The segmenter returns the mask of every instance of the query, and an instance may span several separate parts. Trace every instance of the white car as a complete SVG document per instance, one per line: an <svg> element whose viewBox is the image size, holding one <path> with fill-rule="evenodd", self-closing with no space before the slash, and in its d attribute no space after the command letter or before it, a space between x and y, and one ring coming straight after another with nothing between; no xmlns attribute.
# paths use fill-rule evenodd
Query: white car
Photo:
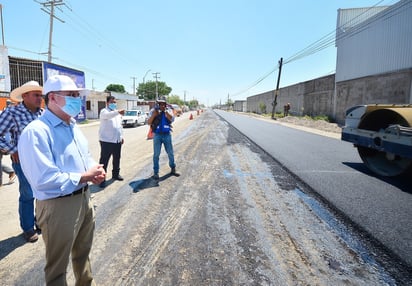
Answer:
<svg viewBox="0 0 412 286"><path fill-rule="evenodd" d="M131 126L135 127L139 125L143 125L146 123L147 119L147 115L143 111L139 110L127 110L123 116L122 119L122 123L123 127Z"/></svg>

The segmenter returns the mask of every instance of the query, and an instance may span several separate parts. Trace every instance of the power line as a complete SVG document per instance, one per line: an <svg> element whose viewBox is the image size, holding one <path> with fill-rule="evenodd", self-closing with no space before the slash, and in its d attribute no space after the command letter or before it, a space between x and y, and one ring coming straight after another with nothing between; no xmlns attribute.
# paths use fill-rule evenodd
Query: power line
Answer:
<svg viewBox="0 0 412 286"><path fill-rule="evenodd" d="M54 10L55 8L59 9L59 6L64 5L66 4L61 0L52 0L47 2L44 2L34 1L42 5L45 8L41 8L41 10L50 15L50 28L49 35L48 56L48 62L50 63L52 59L52 45L53 31L53 27L54 19L56 19L64 23L64 21L59 18L55 15Z"/></svg>
<svg viewBox="0 0 412 286"><path fill-rule="evenodd" d="M356 26L365 20L361 17L365 14L370 12L373 8L377 6L385 0L381 0L375 4L367 9L362 13L346 22L341 26L345 26L349 24L354 28L350 34L341 34L338 36L336 36L337 28L301 50L297 52L285 60L283 64L284 65L298 60L314 54L331 46L337 41L346 37L354 35L354 33L358 33L365 28L357 27ZM249 86L242 90L232 94L232 97L237 96L246 92L257 85L277 70L280 68L277 66L265 74ZM378 17L374 18L372 23L387 16L383 13ZM406 0L405 3L396 9L397 13L402 12L402 7L408 4Z"/></svg>

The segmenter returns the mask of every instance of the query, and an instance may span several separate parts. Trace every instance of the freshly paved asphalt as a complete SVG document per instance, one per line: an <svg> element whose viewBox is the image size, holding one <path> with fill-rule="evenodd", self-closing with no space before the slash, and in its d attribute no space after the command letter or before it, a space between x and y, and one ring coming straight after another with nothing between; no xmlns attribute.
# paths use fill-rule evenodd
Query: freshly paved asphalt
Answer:
<svg viewBox="0 0 412 286"><path fill-rule="evenodd" d="M364 166L356 150L351 143L318 135L249 117L233 113L216 110L215 112L249 138L303 181L338 210L343 213L353 222L364 230L412 267L412 184L410 178L390 179L377 177Z"/></svg>

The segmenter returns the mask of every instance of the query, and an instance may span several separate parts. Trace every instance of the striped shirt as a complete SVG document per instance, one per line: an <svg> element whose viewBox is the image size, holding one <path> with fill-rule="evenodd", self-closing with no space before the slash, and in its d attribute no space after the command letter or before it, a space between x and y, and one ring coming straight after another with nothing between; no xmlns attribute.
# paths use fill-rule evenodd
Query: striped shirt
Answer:
<svg viewBox="0 0 412 286"><path fill-rule="evenodd" d="M12 154L17 152L17 144L21 133L26 126L32 121L36 119L41 115L43 110L39 109L33 113L25 106L24 102L20 103L20 104L6 108L0 115L0 148L3 152ZM7 140L8 132L10 136L9 140Z"/></svg>

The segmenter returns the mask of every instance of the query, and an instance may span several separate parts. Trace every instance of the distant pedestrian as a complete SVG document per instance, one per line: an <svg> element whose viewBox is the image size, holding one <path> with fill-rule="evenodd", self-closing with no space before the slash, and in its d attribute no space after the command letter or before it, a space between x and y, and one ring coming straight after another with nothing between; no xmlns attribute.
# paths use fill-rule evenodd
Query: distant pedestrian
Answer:
<svg viewBox="0 0 412 286"><path fill-rule="evenodd" d="M39 225L42 231L46 257L45 274L46 285L67 285L66 276L68 264L71 258L74 275L76 280L75 285L95 285L92 274L89 256L92 245L95 226L94 208L91 200L88 182L99 184L104 180L105 172L102 165L98 165L92 158L88 148L88 142L73 118L81 111L81 105L80 90L69 76L56 75L48 78L44 85L45 100L47 109L39 119L32 122L26 127L21 135L18 147L21 157L21 165L32 187L36 201L36 213Z"/></svg>
<svg viewBox="0 0 412 286"><path fill-rule="evenodd" d="M21 168L17 146L18 144L20 135L25 127L32 121L38 118L42 112L41 106L42 100L42 88L37 81L30 81L13 90L10 94L10 98L14 101L20 103L14 106L7 107L0 115L0 148L3 153L10 154L13 168L19 180L19 213L20 225L23 231L23 235L27 242L34 242L38 240L38 236L35 224L34 203L33 191L26 178Z"/></svg>
<svg viewBox="0 0 412 286"><path fill-rule="evenodd" d="M288 116L289 114L290 107L290 103L288 103L284 105L284 117Z"/></svg>
<svg viewBox="0 0 412 286"><path fill-rule="evenodd" d="M150 111L148 122L152 129L154 134L153 141L153 147L154 151L153 158L153 167L154 173L153 177L155 180L159 180L159 159L161 151L161 146L163 144L168 156L169 162L169 166L171 169L171 174L176 176L180 176L176 171L176 165L174 159L174 153L173 149L171 132L172 130L172 125L171 125L174 120L173 111L166 108L167 105L165 100L157 100L155 107Z"/></svg>
<svg viewBox="0 0 412 286"><path fill-rule="evenodd" d="M120 168L121 148L124 143L122 121L122 116L125 112L124 108L119 110L117 108L116 97L109 95L106 99L106 108L103 108L100 112L100 117L99 140L101 148L99 164L103 164L106 173L109 160L112 156L112 179L122 181L125 179L120 175ZM103 188L107 185L105 180L99 186Z"/></svg>
<svg viewBox="0 0 412 286"><path fill-rule="evenodd" d="M0 164L1 168L0 177L0 186L4 185L3 184L3 177L1 172L2 172L8 175L9 179L8 184L11 184L15 182L15 180L17 177L14 171L10 166L6 165L2 162L2 158L4 154L0 152Z"/></svg>

